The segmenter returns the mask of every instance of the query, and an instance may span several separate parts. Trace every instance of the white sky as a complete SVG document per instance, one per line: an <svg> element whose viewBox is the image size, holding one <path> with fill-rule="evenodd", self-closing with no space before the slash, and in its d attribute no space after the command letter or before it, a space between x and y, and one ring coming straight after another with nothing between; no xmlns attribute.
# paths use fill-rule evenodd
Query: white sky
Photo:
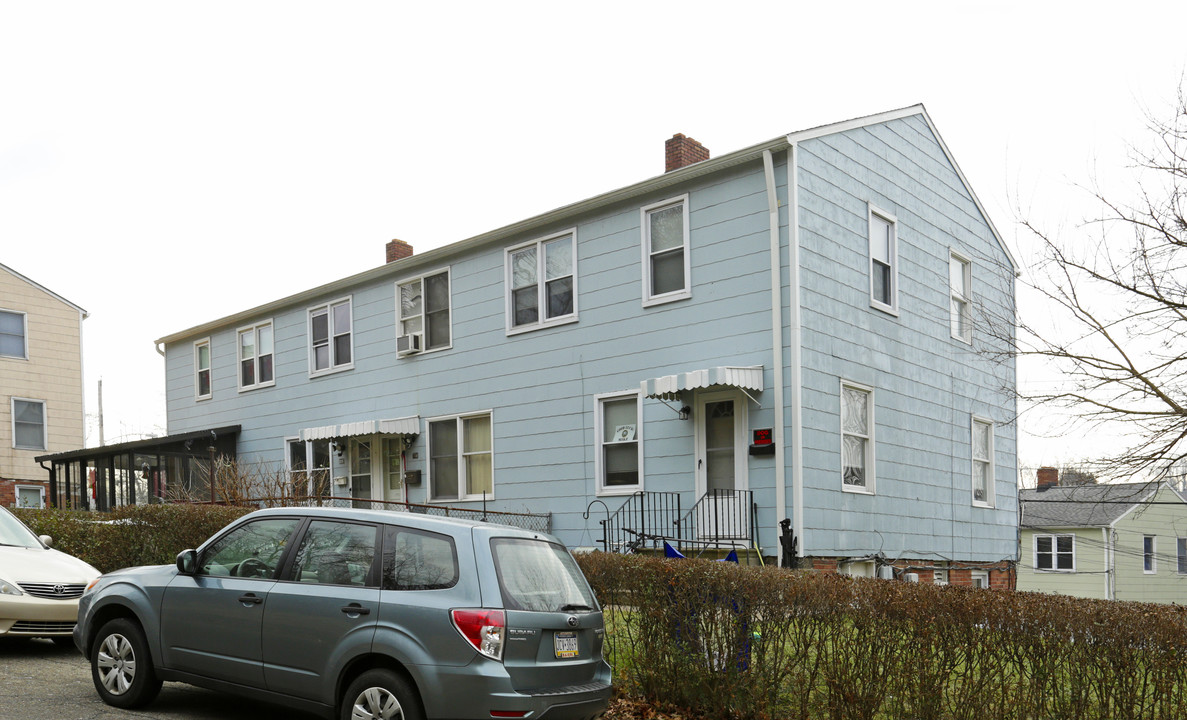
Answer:
<svg viewBox="0 0 1187 720"><path fill-rule="evenodd" d="M1044 224L1071 232L1088 211L1074 183L1098 182L1126 191L1126 143L1147 141L1143 110L1164 111L1187 68L1187 2L1077 3L861 3L732 2L462 3L308 2L0 2L0 261L88 310L84 340L89 445L98 444L96 386L103 379L106 441L117 442L165 432L164 366L153 339L379 265L385 242L398 236L423 251L662 173L664 139L683 131L720 155L787 132L922 102L1017 257L1027 259L1029 243L1013 222L1018 204ZM1020 462L1025 466L1079 459L1081 450L1024 434Z"/></svg>

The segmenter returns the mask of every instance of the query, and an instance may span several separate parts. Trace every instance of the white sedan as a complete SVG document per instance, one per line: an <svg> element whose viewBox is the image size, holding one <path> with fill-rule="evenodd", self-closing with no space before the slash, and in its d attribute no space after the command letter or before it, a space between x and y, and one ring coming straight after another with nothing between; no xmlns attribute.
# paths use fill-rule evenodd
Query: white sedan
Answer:
<svg viewBox="0 0 1187 720"><path fill-rule="evenodd" d="M99 571L85 562L49 547L52 540L47 536L37 536L8 510L0 507L0 637L49 637L59 644L72 644L71 636L77 617L78 600L89 582L99 576Z"/></svg>

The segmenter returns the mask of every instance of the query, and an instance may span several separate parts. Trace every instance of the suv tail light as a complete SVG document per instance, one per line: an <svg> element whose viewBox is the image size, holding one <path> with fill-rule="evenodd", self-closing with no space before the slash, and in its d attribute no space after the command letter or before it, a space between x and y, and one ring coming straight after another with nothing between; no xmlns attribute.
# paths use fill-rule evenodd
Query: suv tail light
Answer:
<svg viewBox="0 0 1187 720"><path fill-rule="evenodd" d="M501 662L506 632L504 614L502 610L477 609L455 609L451 612L453 623L461 635L480 653Z"/></svg>

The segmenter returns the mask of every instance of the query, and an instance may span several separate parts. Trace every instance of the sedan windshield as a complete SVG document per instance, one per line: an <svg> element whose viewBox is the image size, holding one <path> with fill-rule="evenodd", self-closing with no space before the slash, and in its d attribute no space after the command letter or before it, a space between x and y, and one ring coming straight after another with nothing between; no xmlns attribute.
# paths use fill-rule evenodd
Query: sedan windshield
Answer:
<svg viewBox="0 0 1187 720"><path fill-rule="evenodd" d="M43 548L37 537L23 524L7 510L0 508L0 545L14 546L32 548Z"/></svg>

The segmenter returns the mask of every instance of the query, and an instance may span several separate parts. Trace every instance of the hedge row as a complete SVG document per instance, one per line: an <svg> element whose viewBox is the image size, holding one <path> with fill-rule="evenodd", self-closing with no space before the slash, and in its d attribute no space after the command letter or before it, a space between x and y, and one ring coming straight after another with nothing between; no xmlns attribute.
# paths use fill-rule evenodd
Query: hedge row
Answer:
<svg viewBox="0 0 1187 720"><path fill-rule="evenodd" d="M54 548L82 559L103 572L131 566L165 564L174 562L177 553L184 549L196 547L231 521L248 512L253 508L173 504L156 504L121 507L109 513L46 509L14 509L14 513L37 534L52 536Z"/></svg>
<svg viewBox="0 0 1187 720"><path fill-rule="evenodd" d="M915 584L781 570L742 568L721 563L592 553L578 558L605 609L611 660L621 689L656 702L670 702L714 718L949 719L1187 719L1187 608L1089 600L1035 594Z"/></svg>

